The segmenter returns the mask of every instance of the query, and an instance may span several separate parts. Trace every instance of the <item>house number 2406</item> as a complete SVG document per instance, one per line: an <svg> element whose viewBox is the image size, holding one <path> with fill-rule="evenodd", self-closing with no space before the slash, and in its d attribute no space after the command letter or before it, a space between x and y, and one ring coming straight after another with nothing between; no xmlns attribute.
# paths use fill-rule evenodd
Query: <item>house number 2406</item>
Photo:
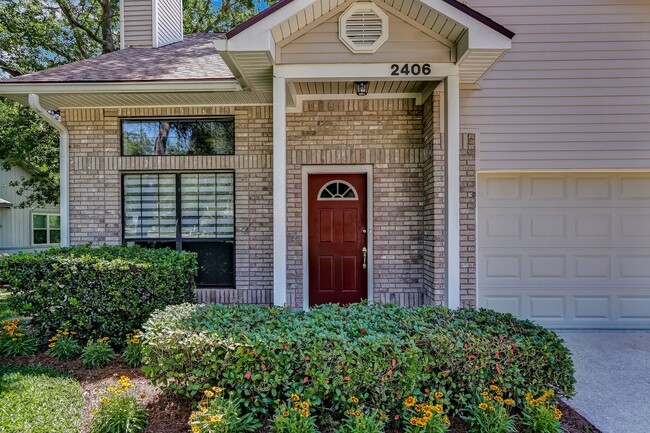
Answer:
<svg viewBox="0 0 650 433"><path fill-rule="evenodd" d="M414 64L405 64L401 65L397 64L391 64L391 76L406 76L411 75L416 76L423 75L427 76L431 74L431 67L429 63L421 64L416 63Z"/></svg>

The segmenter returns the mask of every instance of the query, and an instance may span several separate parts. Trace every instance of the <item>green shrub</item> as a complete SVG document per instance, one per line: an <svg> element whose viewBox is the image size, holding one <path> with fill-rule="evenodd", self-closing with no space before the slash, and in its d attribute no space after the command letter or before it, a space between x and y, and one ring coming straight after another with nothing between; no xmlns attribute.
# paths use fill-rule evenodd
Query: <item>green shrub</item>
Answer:
<svg viewBox="0 0 650 433"><path fill-rule="evenodd" d="M82 423L81 410L84 401L81 387L76 379L72 375L47 368L33 365L22 366L0 365L0 433L63 433L80 432Z"/></svg>
<svg viewBox="0 0 650 433"><path fill-rule="evenodd" d="M134 330L132 334L127 334L126 343L126 347L123 352L122 356L123 358L129 366L135 368L141 366L142 360L142 346L141 341L142 335L141 330L137 329L138 330Z"/></svg>
<svg viewBox="0 0 650 433"><path fill-rule="evenodd" d="M38 339L34 336L30 334L22 327L19 319L10 320L4 321L2 328L0 331L0 355L9 357L30 356L34 354L38 349Z"/></svg>
<svg viewBox="0 0 650 433"><path fill-rule="evenodd" d="M48 349L47 354L55 359L64 360L68 360L73 358L81 353L83 349L79 343L75 340L73 336L75 333L66 329L64 330L57 330L57 334L49 339Z"/></svg>
<svg viewBox="0 0 650 433"><path fill-rule="evenodd" d="M403 411L401 396L412 395L422 402L431 390L444 389L450 411L457 413L482 390L495 383L522 397L527 392L551 388L568 397L573 393L573 368L569 353L555 333L508 315L485 310L450 310L433 307L414 309L376 304L372 305L353 305L348 308L330 305L314 308L308 313L256 306L186 305L171 307L155 313L144 326L144 371L154 382L185 396L194 397L213 383L230 393L242 397L247 410L262 419L270 416L279 403L293 393L300 394L314 405L315 414L322 419L328 416L342 417L349 405L349 396L355 396L370 407L381 410L392 419Z"/></svg>
<svg viewBox="0 0 650 433"><path fill-rule="evenodd" d="M181 253L167 249L149 249L137 247L117 247L105 246L94 248L87 246L77 246L66 248L57 248L37 253L22 253L0 257L0 284L7 284L12 295L10 301L16 310L31 317L31 323L45 335L52 335L56 329L74 329L82 341L108 335L115 344L121 344L125 335L133 329L139 328L154 310L173 304L192 302L195 298L195 277L197 273L196 255L192 253Z"/></svg>
<svg viewBox="0 0 650 433"><path fill-rule="evenodd" d="M108 342L108 337L104 337L95 341L91 340L89 341L83 350L81 358L84 366L88 368L99 368L104 367L110 363L110 361L114 359L116 355L115 351L111 348Z"/></svg>
<svg viewBox="0 0 650 433"><path fill-rule="evenodd" d="M121 376L116 385L112 385L101 391L101 397L98 408L93 409L93 417L89 429L89 433L142 433L148 424L148 414L146 409L138 404L134 396L129 394L129 390L134 386L128 376Z"/></svg>

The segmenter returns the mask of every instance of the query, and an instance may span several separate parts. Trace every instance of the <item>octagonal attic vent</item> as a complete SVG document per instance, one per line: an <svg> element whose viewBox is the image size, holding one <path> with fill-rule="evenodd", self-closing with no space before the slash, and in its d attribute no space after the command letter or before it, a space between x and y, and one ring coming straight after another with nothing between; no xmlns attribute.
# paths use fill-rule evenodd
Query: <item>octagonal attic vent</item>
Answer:
<svg viewBox="0 0 650 433"><path fill-rule="evenodd" d="M380 7L373 3L369 2L359 2L351 5L339 18L339 38L352 52L359 53L375 53L388 38L388 17Z"/></svg>

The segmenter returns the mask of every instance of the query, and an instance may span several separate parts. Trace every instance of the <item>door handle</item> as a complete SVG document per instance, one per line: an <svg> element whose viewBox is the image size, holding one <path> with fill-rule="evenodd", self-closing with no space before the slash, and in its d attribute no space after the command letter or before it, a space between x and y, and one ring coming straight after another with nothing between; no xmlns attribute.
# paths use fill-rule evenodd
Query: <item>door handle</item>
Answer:
<svg viewBox="0 0 650 433"><path fill-rule="evenodd" d="M365 247L362 248L363 258L363 266L362 266L364 270L367 269L367 255L368 249Z"/></svg>

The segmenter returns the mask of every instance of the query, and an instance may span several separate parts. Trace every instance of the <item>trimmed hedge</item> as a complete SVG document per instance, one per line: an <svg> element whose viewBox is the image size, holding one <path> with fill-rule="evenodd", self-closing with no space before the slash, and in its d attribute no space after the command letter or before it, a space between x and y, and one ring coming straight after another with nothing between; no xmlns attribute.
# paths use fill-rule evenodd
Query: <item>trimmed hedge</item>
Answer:
<svg viewBox="0 0 650 433"><path fill-rule="evenodd" d="M154 314L144 326L145 354L143 371L155 382L179 394L192 397L215 385L236 396L244 398L246 408L262 419L272 415L279 402L296 393L313 403L319 415L326 417L344 413L352 395L371 407L379 408L393 418L402 411L401 399L409 395L425 401L427 393L441 389L449 399L453 410L457 411L478 398L478 393L491 384L507 389L510 395L523 404L526 391L536 394L550 388L568 398L574 391L573 365L568 352L556 334L532 323L488 310L463 309L452 311L440 307L408 308L380 304L368 305L359 304L344 308L332 305L317 307L308 313L256 306L188 305L170 307Z"/></svg>
<svg viewBox="0 0 650 433"><path fill-rule="evenodd" d="M197 273L197 262L195 253L178 252L167 249L148 249L135 246L102 246L95 249L85 245L65 248L55 248L34 254L23 253L0 257L0 284L7 284L12 295L10 299L14 308L21 313L31 317L31 324L45 335L53 335L56 329L69 329L76 332L79 339L86 340L108 337L116 344L121 344L126 334L141 326L151 313L168 305L193 302L195 298L195 277Z"/></svg>

